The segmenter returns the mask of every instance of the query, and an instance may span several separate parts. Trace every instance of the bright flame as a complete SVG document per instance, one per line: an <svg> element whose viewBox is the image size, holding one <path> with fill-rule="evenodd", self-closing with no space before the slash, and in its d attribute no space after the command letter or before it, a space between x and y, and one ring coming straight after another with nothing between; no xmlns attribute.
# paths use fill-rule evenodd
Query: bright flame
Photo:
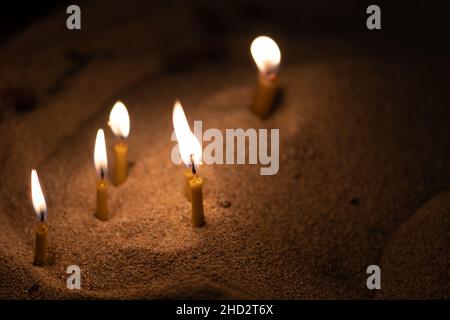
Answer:
<svg viewBox="0 0 450 320"><path fill-rule="evenodd" d="M172 117L175 134L178 142L180 154L182 160L187 166L192 165L192 161L196 167L201 163L202 157L202 152L201 145L197 138L191 131L188 123L183 109L180 102L177 100L174 105L173 113L173 117Z"/></svg>
<svg viewBox="0 0 450 320"><path fill-rule="evenodd" d="M99 129L97 132L94 151L94 162L97 173L103 178L104 175L106 175L107 167L107 157L105 139L104 133L103 129Z"/></svg>
<svg viewBox="0 0 450 320"><path fill-rule="evenodd" d="M110 113L108 124L111 128L115 135L123 138L127 138L129 134L130 128L130 121L128 112L126 107L121 101L117 101L114 105Z"/></svg>
<svg viewBox="0 0 450 320"><path fill-rule="evenodd" d="M277 72L281 59L281 55L280 50L278 46L275 41L270 38L266 36L260 36L253 40L250 48L252 56L260 72L268 74L275 73Z"/></svg>
<svg viewBox="0 0 450 320"><path fill-rule="evenodd" d="M35 212L39 219L42 219L42 215L44 215L44 219L47 212L47 209L45 199L41 188L36 170L33 169L31 172L31 189L32 199L33 205Z"/></svg>

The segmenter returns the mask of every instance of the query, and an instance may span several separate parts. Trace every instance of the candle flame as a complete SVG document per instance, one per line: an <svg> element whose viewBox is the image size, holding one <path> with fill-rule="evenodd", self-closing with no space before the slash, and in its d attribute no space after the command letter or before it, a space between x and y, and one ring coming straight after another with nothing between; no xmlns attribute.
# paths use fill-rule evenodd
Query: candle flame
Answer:
<svg viewBox="0 0 450 320"><path fill-rule="evenodd" d="M278 46L275 41L270 38L266 36L260 36L253 40L250 48L252 56L258 68L261 73L269 74L273 74L277 72L281 59L281 55L280 50Z"/></svg>
<svg viewBox="0 0 450 320"><path fill-rule="evenodd" d="M42 220L42 219L46 217L47 209L45 200L39 181L37 173L35 169L34 168L31 172L31 187L32 201L35 212L38 218Z"/></svg>
<svg viewBox="0 0 450 320"><path fill-rule="evenodd" d="M182 161L188 166L193 164L197 167L201 163L202 157L202 153L201 144L193 133L190 129L181 103L177 100L174 105L172 119L176 138L178 142L180 154Z"/></svg>
<svg viewBox="0 0 450 320"><path fill-rule="evenodd" d="M115 135L122 138L127 138L129 134L130 128L130 121L128 112L126 107L121 101L117 101L114 105L110 113L108 124L111 128Z"/></svg>
<svg viewBox="0 0 450 320"><path fill-rule="evenodd" d="M103 178L107 171L107 159L106 146L104 133L103 129L99 129L97 132L94 151L94 162L96 170L100 177Z"/></svg>

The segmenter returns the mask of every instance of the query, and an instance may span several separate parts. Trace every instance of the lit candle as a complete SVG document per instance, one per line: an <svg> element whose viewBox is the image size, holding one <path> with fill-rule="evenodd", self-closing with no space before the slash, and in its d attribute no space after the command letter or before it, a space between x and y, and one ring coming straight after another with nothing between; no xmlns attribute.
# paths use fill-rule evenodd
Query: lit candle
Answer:
<svg viewBox="0 0 450 320"><path fill-rule="evenodd" d="M33 206L39 222L35 232L35 247L34 264L38 266L42 266L46 263L47 249L47 244L48 228L46 224L47 220L47 209L45 199L41 188L36 170L33 169L31 172L31 189Z"/></svg>
<svg viewBox="0 0 450 320"><path fill-rule="evenodd" d="M94 152L94 160L95 168L99 178L97 185L97 206L96 215L99 219L104 221L108 219L108 185L106 180L107 168L107 157L105 139L104 133L103 129L99 129L97 133L96 138Z"/></svg>
<svg viewBox="0 0 450 320"><path fill-rule="evenodd" d="M191 132L183 109L180 102L177 100L175 103L173 111L173 123L175 134L177 138L177 141L179 141L181 137L190 136ZM188 166L188 169L184 171L184 190L187 200L191 201L192 197L189 182L194 176L192 168L195 169L190 158L189 150L181 150L182 146L184 148L188 147L184 144L181 146L179 142L180 155L187 155L188 159L182 159L184 163Z"/></svg>
<svg viewBox="0 0 450 320"><path fill-rule="evenodd" d="M271 111L275 100L279 92L278 87L278 75L277 77L281 56L280 49L274 40L266 36L259 36L252 42L250 50L259 71L257 86L252 106L252 110L258 115L265 118Z"/></svg>
<svg viewBox="0 0 450 320"><path fill-rule="evenodd" d="M186 169L184 172L184 187L183 189L186 196L187 200L191 202L192 200L192 196L189 183L192 179L194 176L194 174L191 169Z"/></svg>
<svg viewBox="0 0 450 320"><path fill-rule="evenodd" d="M198 176L198 168L201 162L202 156L202 151L200 143L190 129L184 112L180 102L176 101L174 106L172 119L176 138L178 142L180 155L183 162L190 168L189 173L185 173L185 190L188 200L190 197L192 208L192 223L194 227L200 227L205 224L202 189L203 183L203 179Z"/></svg>
<svg viewBox="0 0 450 320"><path fill-rule="evenodd" d="M121 101L117 101L111 110L108 123L111 128L113 132L119 140L114 147L114 160L113 181L115 185L119 185L125 181L127 177L128 162L127 158L128 150L128 146L126 142L126 138L128 137L130 129L130 121L128 112L126 107Z"/></svg>

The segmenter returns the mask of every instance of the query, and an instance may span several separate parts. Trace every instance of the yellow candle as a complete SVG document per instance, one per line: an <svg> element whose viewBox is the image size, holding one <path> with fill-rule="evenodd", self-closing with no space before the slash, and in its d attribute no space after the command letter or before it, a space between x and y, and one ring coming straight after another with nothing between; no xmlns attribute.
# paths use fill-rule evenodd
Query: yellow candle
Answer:
<svg viewBox="0 0 450 320"><path fill-rule="evenodd" d="M45 265L46 261L47 253L47 245L48 229L45 223L44 222L40 222L36 229L35 234L35 246L34 265L38 266L42 266Z"/></svg>
<svg viewBox="0 0 450 320"><path fill-rule="evenodd" d="M48 229L46 223L46 217L47 209L45 199L41 188L36 170L31 170L31 189L33 206L36 214L40 222L39 223L35 231L35 247L34 264L38 266L42 266L46 264L47 250L47 243Z"/></svg>
<svg viewBox="0 0 450 320"><path fill-rule="evenodd" d="M97 206L96 215L100 220L104 221L108 220L109 211L108 210L108 187L107 183L105 179L102 179L98 182L97 187Z"/></svg>
<svg viewBox="0 0 450 320"><path fill-rule="evenodd" d="M270 78L260 73L258 77L257 87L256 87L254 99L252 106L252 111L261 117L265 117L269 115L272 110L276 98L279 92L278 89L278 80L276 76Z"/></svg>
<svg viewBox="0 0 450 320"><path fill-rule="evenodd" d="M199 141L190 129L183 109L180 102L176 101L174 106L172 118L176 138L178 142L181 159L186 165L190 166L190 169L184 172L184 188L187 198L190 199L192 208L192 225L195 227L200 227L205 224L202 189L203 183L203 179L198 177L197 171L202 159L202 149Z"/></svg>
<svg viewBox="0 0 450 320"><path fill-rule="evenodd" d="M203 179L197 176L196 176L190 180L189 184L192 196L192 223L193 227L202 227L205 223L204 213L203 206L203 192L202 194Z"/></svg>
<svg viewBox="0 0 450 320"><path fill-rule="evenodd" d="M128 137L130 129L130 121L128 112L126 107L121 101L117 101L114 105L110 113L109 119L108 123L111 128L113 132L121 141L115 144L114 149L114 161L113 180L115 185L120 185L126 180L128 171L128 162L127 158L128 150L128 146L125 140Z"/></svg>
<svg viewBox="0 0 450 320"><path fill-rule="evenodd" d="M259 70L257 85L254 98L251 108L254 113L261 117L265 117L269 115L279 94L278 79L277 75L279 66L281 59L281 54L278 45L270 38L266 36L260 36L253 41L250 48L252 56Z"/></svg>
<svg viewBox="0 0 450 320"><path fill-rule="evenodd" d="M189 183L194 176L194 175L191 170L188 169L184 171L184 186L183 191L188 201L191 201L192 197L192 195Z"/></svg>
<svg viewBox="0 0 450 320"><path fill-rule="evenodd" d="M107 160L106 145L105 141L104 132L101 128L97 132L94 151L94 162L97 173L100 179L99 180L96 187L97 195L96 199L97 201L97 206L96 215L99 219L104 221L108 219L108 186L106 181L107 165Z"/></svg>
<svg viewBox="0 0 450 320"><path fill-rule="evenodd" d="M126 180L127 176L128 162L127 158L128 150L128 146L125 141L121 141L116 143L114 147L114 185L120 185Z"/></svg>

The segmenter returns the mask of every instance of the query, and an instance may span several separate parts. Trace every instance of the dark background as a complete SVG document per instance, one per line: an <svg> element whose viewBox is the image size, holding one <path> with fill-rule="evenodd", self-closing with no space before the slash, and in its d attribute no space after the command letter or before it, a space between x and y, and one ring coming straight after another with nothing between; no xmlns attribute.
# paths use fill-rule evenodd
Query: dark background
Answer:
<svg viewBox="0 0 450 320"><path fill-rule="evenodd" d="M350 0L340 1L324 0L270 1L262 0L212 1L191 0L192 6L197 9L199 19L203 24L205 32L225 31L230 33L239 32L248 26L263 31L270 25L270 29L286 35L293 35L308 32L327 32L346 31L358 33L367 31L371 37L384 37L398 44L409 45L419 50L435 49L440 50L447 48L449 30L448 21L448 1L440 0L415 1L407 0L383 1L366 1ZM72 2L71 1L11 1L2 4L0 12L0 43L4 44L9 38L37 20L44 17L48 14L59 11L65 12L68 5L73 4L80 5L82 12L82 16L89 13L83 11L83 1ZM370 32L365 28L365 21L368 15L364 12L369 4L376 4L381 7L382 15L382 31ZM239 8L232 13L239 12L240 16L236 18L236 23L231 28L222 23L220 16L216 13L228 8ZM152 1L156 10L160 5L171 6L176 10L178 1ZM108 10L108 1L104 1L106 10ZM130 1L127 5L132 6L134 1Z"/></svg>

